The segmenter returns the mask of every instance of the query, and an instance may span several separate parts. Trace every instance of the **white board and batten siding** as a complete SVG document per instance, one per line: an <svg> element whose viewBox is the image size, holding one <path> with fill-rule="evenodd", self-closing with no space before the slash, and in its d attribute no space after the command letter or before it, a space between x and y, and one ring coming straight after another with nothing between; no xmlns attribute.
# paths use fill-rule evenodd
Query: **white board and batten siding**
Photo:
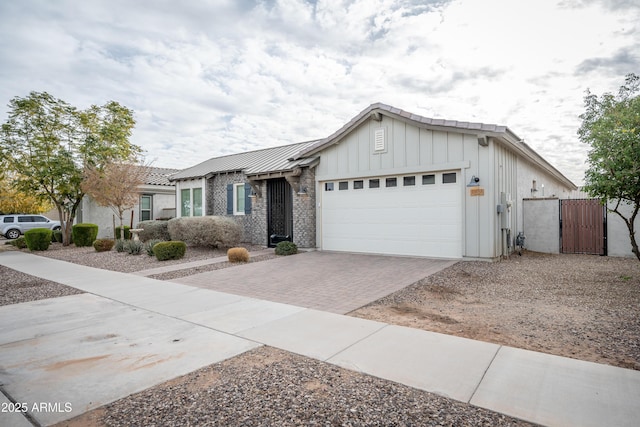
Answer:
<svg viewBox="0 0 640 427"><path fill-rule="evenodd" d="M337 144L320 151L321 158L316 171L318 201L317 214L317 236L320 248L326 250L450 258L460 258L468 255L465 238L469 233L477 235L477 218L470 222L465 218L466 184L472 175L478 175L478 141L476 135L433 130L419 127L384 115L382 121L368 120L348 134ZM397 186L386 187L386 178L396 178ZM434 183L423 184L423 176L434 175ZM379 179L379 188L370 188L369 181ZM448 181L454 173L455 182L443 182L443 174L448 174ZM384 134L384 148L380 149L380 129ZM480 251L479 238L474 237L475 250ZM326 183L333 183L333 191L326 191ZM414 184L405 185L405 176L410 184L414 178Z"/></svg>

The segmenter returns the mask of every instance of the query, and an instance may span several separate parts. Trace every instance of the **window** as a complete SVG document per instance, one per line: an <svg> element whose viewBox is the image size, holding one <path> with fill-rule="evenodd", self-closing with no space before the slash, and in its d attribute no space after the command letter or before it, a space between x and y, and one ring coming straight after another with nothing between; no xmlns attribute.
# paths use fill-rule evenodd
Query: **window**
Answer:
<svg viewBox="0 0 640 427"><path fill-rule="evenodd" d="M425 185L430 185L435 184L435 176L434 174L430 174L428 175L423 175L422 178L422 184Z"/></svg>
<svg viewBox="0 0 640 427"><path fill-rule="evenodd" d="M19 216L18 218L18 222L33 222L33 217L31 216Z"/></svg>
<svg viewBox="0 0 640 427"><path fill-rule="evenodd" d="M339 190L348 190L348 182L346 181L341 181L343 182L339 182Z"/></svg>
<svg viewBox="0 0 640 427"><path fill-rule="evenodd" d="M226 211L227 215L247 215L252 213L252 209L251 194L252 192L250 184L246 183L229 183L227 186L227 198Z"/></svg>
<svg viewBox="0 0 640 427"><path fill-rule="evenodd" d="M14 218L12 217L5 217L3 220L4 223L12 223L14 222Z"/></svg>
<svg viewBox="0 0 640 427"><path fill-rule="evenodd" d="M234 215L245 215L245 187L244 182L240 184L234 184Z"/></svg>
<svg viewBox="0 0 640 427"><path fill-rule="evenodd" d="M193 188L193 216L201 216L203 215L202 208L202 188Z"/></svg>
<svg viewBox="0 0 640 427"><path fill-rule="evenodd" d="M152 195L142 195L140 201L140 221L152 220Z"/></svg>
<svg viewBox="0 0 640 427"><path fill-rule="evenodd" d="M415 184L415 176L408 176L403 178L403 185L406 186L414 186Z"/></svg>
<svg viewBox="0 0 640 427"><path fill-rule="evenodd" d="M369 182L369 188L379 188L380 184L380 180L378 179L370 179Z"/></svg>
<svg viewBox="0 0 640 427"><path fill-rule="evenodd" d="M325 184L325 191L333 191L334 189L334 183L332 182L328 182L326 183Z"/></svg>
<svg viewBox="0 0 640 427"><path fill-rule="evenodd" d="M456 183L456 173L444 173L442 176L442 180L443 184L452 183Z"/></svg>
<svg viewBox="0 0 640 427"><path fill-rule="evenodd" d="M353 182L353 186L354 190L357 189L363 189L364 187L363 180L356 180Z"/></svg>
<svg viewBox="0 0 640 427"><path fill-rule="evenodd" d="M182 217L186 217L191 216L191 189L182 189L181 192L181 215Z"/></svg>
<svg viewBox="0 0 640 427"><path fill-rule="evenodd" d="M394 178L386 178L386 187L396 187L397 185L397 178L393 177Z"/></svg>

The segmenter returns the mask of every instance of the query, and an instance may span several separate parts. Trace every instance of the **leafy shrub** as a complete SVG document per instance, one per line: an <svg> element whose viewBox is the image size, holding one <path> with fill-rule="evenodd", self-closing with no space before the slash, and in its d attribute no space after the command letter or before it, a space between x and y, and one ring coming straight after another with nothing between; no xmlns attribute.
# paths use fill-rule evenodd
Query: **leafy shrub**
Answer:
<svg viewBox="0 0 640 427"><path fill-rule="evenodd" d="M24 239L29 250L34 251L43 251L47 250L51 243L52 233L51 229L43 228L35 228L29 230L24 233Z"/></svg>
<svg viewBox="0 0 640 427"><path fill-rule="evenodd" d="M96 239L98 232L98 225L89 223L81 223L79 224L73 225L72 229L73 241L76 247L80 247L91 246Z"/></svg>
<svg viewBox="0 0 640 427"><path fill-rule="evenodd" d="M140 222L137 227L144 230L139 233L140 240L145 241L155 240L166 241L171 240L171 238L168 229L168 221L151 220Z"/></svg>
<svg viewBox="0 0 640 427"><path fill-rule="evenodd" d="M246 248L240 247L236 247L234 248L230 248L227 252L228 260L231 262L248 262L250 258L249 252Z"/></svg>
<svg viewBox="0 0 640 427"><path fill-rule="evenodd" d="M24 235L14 240L6 243L9 244L18 248L18 249L22 249L27 248L27 246Z"/></svg>
<svg viewBox="0 0 640 427"><path fill-rule="evenodd" d="M175 218L168 221L168 230L172 240L178 240L194 246L209 247L218 248L216 247L230 248L238 245L242 236L242 227L236 222L230 218L219 216L207 216L203 217L189 217Z"/></svg>
<svg viewBox="0 0 640 427"><path fill-rule="evenodd" d="M144 243L138 240L129 240L125 242L125 249L128 254L136 255L140 255L141 254L144 247Z"/></svg>
<svg viewBox="0 0 640 427"><path fill-rule="evenodd" d="M292 255L297 253L298 251L297 245L295 243L288 241L281 241L276 245L275 250L275 254L278 255Z"/></svg>
<svg viewBox="0 0 640 427"><path fill-rule="evenodd" d="M62 243L63 239L63 231L61 230L54 230L52 233L52 242L55 243ZM71 243L73 243L73 236L69 236L71 237Z"/></svg>
<svg viewBox="0 0 640 427"><path fill-rule="evenodd" d="M124 230L124 239L127 240L131 238L130 233L130 228L132 227L127 226L123 226ZM114 238L116 239L120 239L121 237L121 228L122 227L118 226L115 229L114 234Z"/></svg>
<svg viewBox="0 0 640 427"><path fill-rule="evenodd" d="M161 242L164 240L157 239L153 239L148 241L145 243L145 249L148 255L150 256L154 256L155 254L153 248L155 245L156 244Z"/></svg>
<svg viewBox="0 0 640 427"><path fill-rule="evenodd" d="M153 246L153 250L156 257L159 261L162 261L172 259L179 259L183 257L186 251L186 243L179 241L167 241L165 242L160 242Z"/></svg>
<svg viewBox="0 0 640 427"><path fill-rule="evenodd" d="M115 243L115 245L116 251L120 253L125 251L126 249L126 240L118 239L117 239Z"/></svg>
<svg viewBox="0 0 640 427"><path fill-rule="evenodd" d="M110 251L113 247L115 243L114 240L110 239L98 239L94 241L93 245L94 249L98 252L105 252Z"/></svg>

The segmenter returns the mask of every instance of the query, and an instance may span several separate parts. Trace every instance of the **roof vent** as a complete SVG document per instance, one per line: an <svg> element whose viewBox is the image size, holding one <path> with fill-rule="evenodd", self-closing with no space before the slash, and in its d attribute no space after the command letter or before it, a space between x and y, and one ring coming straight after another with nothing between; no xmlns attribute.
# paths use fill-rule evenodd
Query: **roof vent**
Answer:
<svg viewBox="0 0 640 427"><path fill-rule="evenodd" d="M385 129L383 128L377 128L379 129L375 129L374 138L374 151L378 152L380 151L384 151L386 147L385 142Z"/></svg>

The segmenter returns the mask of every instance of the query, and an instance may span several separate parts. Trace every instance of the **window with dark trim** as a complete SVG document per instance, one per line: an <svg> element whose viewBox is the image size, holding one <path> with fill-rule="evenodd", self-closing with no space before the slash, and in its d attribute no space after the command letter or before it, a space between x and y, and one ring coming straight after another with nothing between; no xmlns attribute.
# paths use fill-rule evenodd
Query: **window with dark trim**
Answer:
<svg viewBox="0 0 640 427"><path fill-rule="evenodd" d="M397 178L393 177L394 178L386 178L385 185L387 187L396 187L397 185Z"/></svg>
<svg viewBox="0 0 640 427"><path fill-rule="evenodd" d="M339 182L339 190L348 190L348 181L341 181L343 182Z"/></svg>
<svg viewBox="0 0 640 427"><path fill-rule="evenodd" d="M435 175L433 174L430 174L426 175L422 175L422 184L424 185L428 185L435 184Z"/></svg>
<svg viewBox="0 0 640 427"><path fill-rule="evenodd" d="M364 185L363 180L355 180L353 183L353 189L363 189L364 187Z"/></svg>
<svg viewBox="0 0 640 427"><path fill-rule="evenodd" d="M456 173L444 173L442 176L442 182L443 184L452 183L456 183Z"/></svg>
<svg viewBox="0 0 640 427"><path fill-rule="evenodd" d="M415 176L405 176L407 177L403 177L403 186L414 186L415 184Z"/></svg>
<svg viewBox="0 0 640 427"><path fill-rule="evenodd" d="M369 179L369 188L379 188L380 184L380 180L378 179Z"/></svg>
<svg viewBox="0 0 640 427"><path fill-rule="evenodd" d="M329 182L325 183L325 191L334 191L334 183L332 182Z"/></svg>

